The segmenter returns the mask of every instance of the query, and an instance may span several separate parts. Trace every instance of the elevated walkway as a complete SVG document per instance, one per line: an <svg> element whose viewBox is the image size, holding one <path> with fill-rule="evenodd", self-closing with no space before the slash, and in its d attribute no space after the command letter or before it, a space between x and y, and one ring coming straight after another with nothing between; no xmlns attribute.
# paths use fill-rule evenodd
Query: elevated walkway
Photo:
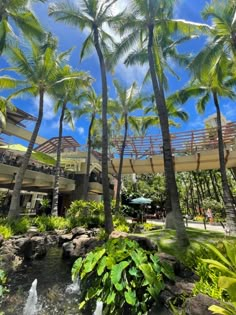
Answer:
<svg viewBox="0 0 236 315"><path fill-rule="evenodd" d="M47 191L53 189L54 180L54 176L40 172L29 170L27 170L23 181L22 190L39 191ZM18 167L1 163L0 164L0 188L7 188L12 189L15 181L14 182L15 175L18 171ZM60 177L59 184L59 188L60 192L72 192L75 188L75 181L71 179Z"/></svg>
<svg viewBox="0 0 236 315"><path fill-rule="evenodd" d="M192 131L175 133L171 134L172 153L175 170L176 172L181 171L206 170L209 169L220 169L218 149L217 128L210 128L206 129ZM156 136L138 137L129 137L126 142L122 172L122 174L130 174L134 173L139 174L156 173L160 173L164 172L163 147L161 135ZM225 160L227 168L236 168L236 122L226 124L223 128L223 136L225 151ZM117 151L115 158L110 160L109 165L109 172L112 174L117 174L119 167L120 159L116 156L121 152L122 138L113 139L113 144Z"/></svg>

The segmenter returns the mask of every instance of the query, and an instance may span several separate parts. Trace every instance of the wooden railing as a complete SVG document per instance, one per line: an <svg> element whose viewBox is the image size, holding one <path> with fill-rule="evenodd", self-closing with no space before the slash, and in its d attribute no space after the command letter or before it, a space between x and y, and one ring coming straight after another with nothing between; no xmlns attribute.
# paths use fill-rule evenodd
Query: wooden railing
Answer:
<svg viewBox="0 0 236 315"><path fill-rule="evenodd" d="M209 128L205 129L197 130L183 132L171 133L171 141L172 153L176 155L188 155L193 154L199 151L217 149L218 147L218 141L217 128ZM125 157L129 157L137 159L144 159L151 156L163 154L163 150L162 135L151 135L149 136L128 137L126 143L124 155ZM232 149L236 149L236 122L231 122L222 127L223 139L224 144L226 148ZM122 137L112 138L112 144L116 150L119 155L121 151L122 141Z"/></svg>

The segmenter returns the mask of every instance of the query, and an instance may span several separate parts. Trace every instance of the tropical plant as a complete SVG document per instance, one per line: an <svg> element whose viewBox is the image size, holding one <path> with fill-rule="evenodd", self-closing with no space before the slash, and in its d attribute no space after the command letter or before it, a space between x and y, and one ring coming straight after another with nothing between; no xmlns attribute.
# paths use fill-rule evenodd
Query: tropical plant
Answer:
<svg viewBox="0 0 236 315"><path fill-rule="evenodd" d="M233 242L227 241L222 241L223 247L221 251L212 244L204 244L216 255L216 259L203 259L204 262L208 264L209 268L217 269L221 274L218 283L219 287L226 290L230 297L231 301L236 302L236 243L232 241Z"/></svg>
<svg viewBox="0 0 236 315"><path fill-rule="evenodd" d="M222 241L223 247L221 251L212 244L206 244L209 249L213 252L216 257L215 259L204 259L203 261L208 264L209 268L215 269L221 273L218 280L218 286L227 292L230 298L230 303L221 303L221 306L213 305L209 308L214 314L231 315L235 314L236 308L236 243L228 241Z"/></svg>
<svg viewBox="0 0 236 315"><path fill-rule="evenodd" d="M167 218L167 226L176 228L178 241L181 246L185 246L189 244L180 208L176 183L172 156L171 143L169 128L168 113L165 96L164 64L162 63L163 49L159 39L165 36L170 36L174 29L179 31L188 35L193 31L206 28L206 25L202 25L185 21L172 19L173 6L175 1L169 1L157 0L146 1L133 0L131 2L130 9L127 14L122 17L122 21L119 28L122 35L129 33L120 45L119 50L126 52L134 43L139 42L138 38L143 40L142 45L144 52L148 54L148 62L157 110L159 115L163 141L164 165L169 202ZM139 63L142 64L144 59L142 54L139 59Z"/></svg>
<svg viewBox="0 0 236 315"><path fill-rule="evenodd" d="M70 111L67 107L69 103L77 103L77 96L80 90L86 88L90 85L91 79L89 75L84 72L74 71L67 65L59 71L58 76L58 82L66 76L70 76L72 80L63 81L57 85L57 89L54 90L54 96L57 100L54 109L56 113L61 108L61 113L59 121L59 130L57 152L57 157L55 171L54 185L53 189L52 212L53 216L58 214L58 206L59 184L60 171L61 159L61 150L63 127L63 123L64 121L70 124L73 129L73 116Z"/></svg>
<svg viewBox="0 0 236 315"><path fill-rule="evenodd" d="M67 212L67 216L71 222L71 226L78 225L82 225L89 228L96 227L100 227L104 226L104 205L102 202L98 203L99 202L91 201L76 200L71 203L71 204Z"/></svg>
<svg viewBox="0 0 236 315"><path fill-rule="evenodd" d="M43 30L37 19L31 10L29 5L31 1L27 0L9 0L7 1L3 0L0 4L0 56L4 50L7 46L11 46L16 40L18 37L14 31L13 23L26 37L31 38L33 37L42 38ZM44 2L43 0L38 1Z"/></svg>
<svg viewBox="0 0 236 315"><path fill-rule="evenodd" d="M70 220L66 218L60 217L48 216L42 215L44 216L39 216L33 219L32 222L38 229L41 232L50 231L54 231L55 229L62 230L69 230L70 226Z"/></svg>
<svg viewBox="0 0 236 315"><path fill-rule="evenodd" d="M80 102L82 102L80 108L75 108L74 113L76 117L80 117L85 115L89 117L89 126L88 130L87 147L88 145L87 153L86 172L84 186L83 199L86 200L88 199L88 189L89 183L90 165L91 160L92 140L92 133L95 121L96 118L101 111L102 103L102 101L101 96L98 96L93 88L91 87L88 91L81 93L78 98Z"/></svg>
<svg viewBox="0 0 236 315"><path fill-rule="evenodd" d="M113 39L104 29L104 23L111 23L114 18L111 11L111 7L117 1L109 0L105 2L100 0L80 0L78 7L71 2L65 3L63 2L51 5L49 8L49 15L53 16L56 20L65 22L74 26L78 26L81 30L89 29L89 34L84 42L80 55L81 59L89 52L90 52L93 45L95 47L99 61L101 74L102 92L102 136L103 140L102 145L102 174L103 194L105 218L105 229L108 234L112 233L113 227L110 205L110 199L108 173L108 145L107 122L107 111L108 95L107 88L106 67L104 55L108 55L110 51L109 45L113 45Z"/></svg>
<svg viewBox="0 0 236 315"><path fill-rule="evenodd" d="M9 239L13 234L13 232L10 226L3 223L0 223L0 235L2 235L4 239Z"/></svg>
<svg viewBox="0 0 236 315"><path fill-rule="evenodd" d="M201 73L198 73L193 79L189 86L176 93L178 94L172 97L179 101L182 103L186 102L191 97L198 97L197 106L198 113L203 113L207 104L212 96L217 114L217 136L219 156L219 160L223 195L223 199L225 206L226 218L227 224L232 233L236 233L236 211L232 195L227 178L225 157L224 150L224 142L221 119L221 113L219 101L219 97L226 97L234 99L236 95L228 84L232 79L232 75L230 78L230 72L228 59L227 55L222 54L219 62L217 54L208 64L201 68ZM193 75L195 71L193 68Z"/></svg>
<svg viewBox="0 0 236 315"><path fill-rule="evenodd" d="M9 57L11 63L15 66L14 70L26 80L21 80L6 76L0 77L0 87L8 87L10 88L19 86L19 88L8 97L8 99L15 97L21 94L29 93L39 97L39 106L37 119L29 144L22 163L18 170L12 195L8 218L14 218L19 215L20 193L24 176L33 148L43 118L44 102L44 97L46 92L50 94L57 84L65 80L71 80L71 76L66 76L58 81L57 77L58 70L67 56L68 52L57 54L56 49L56 43L51 34L47 34L45 42L43 42L39 45L31 41L31 50L26 52L25 52L19 48L12 48Z"/></svg>
<svg viewBox="0 0 236 315"><path fill-rule="evenodd" d="M111 239L102 246L89 253L85 259L81 258L77 259L72 268L72 279L74 280L79 277L81 284L81 297L80 308L87 310L90 308L94 309L97 300L102 300L104 307L104 314L146 314L163 289L164 289L164 276L172 280L174 276L171 266L160 262L158 256L144 250L139 246L137 242L121 238L119 239Z"/></svg>
<svg viewBox="0 0 236 315"><path fill-rule="evenodd" d="M124 135L122 141L120 153L120 159L118 172L117 177L116 203L115 210L118 211L120 204L120 198L122 179L121 181L124 153L125 148L126 144L126 141L128 133L129 125L136 118L133 116L131 116L131 113L137 110L142 108L145 99L139 92L137 88L137 84L135 82L127 89L121 86L118 80L114 80L113 83L115 87L117 96L116 100L111 100L109 106L109 110L113 113L111 117L116 117L118 113L118 122L119 126L124 126Z"/></svg>

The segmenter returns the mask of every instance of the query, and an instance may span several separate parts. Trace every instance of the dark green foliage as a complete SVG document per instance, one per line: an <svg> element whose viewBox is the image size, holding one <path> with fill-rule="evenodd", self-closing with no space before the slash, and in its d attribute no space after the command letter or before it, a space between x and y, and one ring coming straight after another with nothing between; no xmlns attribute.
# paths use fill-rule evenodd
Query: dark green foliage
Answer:
<svg viewBox="0 0 236 315"><path fill-rule="evenodd" d="M103 314L136 314L142 315L147 313L151 306L158 297L160 293L164 288L164 284L163 277L173 279L173 272L169 265L161 264L158 256L142 249L137 242L126 239L110 239L104 246L100 247L89 253L85 259L79 258L74 264L72 270L72 278L75 279L79 276L81 280L81 295L80 308L91 313L95 306L97 300L101 300L104 304L104 309Z"/></svg>
<svg viewBox="0 0 236 315"><path fill-rule="evenodd" d="M77 200L73 202L72 202L69 209L68 208L67 216L71 222L71 226L84 226L88 228L99 227L103 227L104 225L104 207L103 203L93 202L95 201L89 201Z"/></svg>
<svg viewBox="0 0 236 315"><path fill-rule="evenodd" d="M67 219L62 217L46 216L43 215L43 216L36 217L32 222L37 227L40 232L51 231L55 230L56 229L69 229L70 227L70 220Z"/></svg>

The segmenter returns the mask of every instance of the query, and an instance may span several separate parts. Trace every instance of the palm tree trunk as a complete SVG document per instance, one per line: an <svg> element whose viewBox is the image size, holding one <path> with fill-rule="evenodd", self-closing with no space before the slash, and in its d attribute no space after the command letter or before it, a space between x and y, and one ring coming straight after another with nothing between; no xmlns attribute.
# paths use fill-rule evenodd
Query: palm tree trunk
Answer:
<svg viewBox="0 0 236 315"><path fill-rule="evenodd" d="M221 178L223 193L223 199L225 206L226 218L226 222L231 234L236 234L236 211L233 199L232 198L232 193L230 190L227 177L226 171L226 167L224 153L224 147L222 131L221 118L220 108L217 95L216 93L213 93L214 103L216 108L217 114L217 122L218 142L219 158L220 166Z"/></svg>
<svg viewBox="0 0 236 315"><path fill-rule="evenodd" d="M91 119L88 132L88 143L87 158L86 173L84 185L84 190L83 194L84 196L84 200L87 201L88 199L88 195L89 181L90 171L91 153L91 147L92 143L91 138L91 132L93 124L95 118L95 114L93 112Z"/></svg>
<svg viewBox="0 0 236 315"><path fill-rule="evenodd" d="M162 134L163 144L164 165L168 194L170 196L171 208L172 211L167 215L171 216L174 220L177 238L178 242L181 247L185 247L189 245L189 241L187 235L180 207L175 175L174 167L173 163L171 145L169 129L168 114L165 102L165 98L163 89L162 84L158 83L155 71L155 66L153 52L153 25L149 25L148 57L151 76L154 93L157 109L159 115ZM169 219L167 216L167 221Z"/></svg>
<svg viewBox="0 0 236 315"><path fill-rule="evenodd" d="M63 124L65 111L67 103L66 102L63 102L62 107L59 125L59 135L58 139L57 156L54 181L53 193L52 210L52 214L53 216L57 216L58 214L58 206L59 186L60 173L61 157L61 146L62 140Z"/></svg>
<svg viewBox="0 0 236 315"><path fill-rule="evenodd" d="M215 198L217 201L218 202L220 202L221 201L219 195L217 191L218 187L217 187L215 182L215 178L213 177L212 170L209 170L210 177L212 184L212 186Z"/></svg>
<svg viewBox="0 0 236 315"><path fill-rule="evenodd" d="M94 26L94 42L96 50L98 55L100 66L102 85L102 136L103 140L102 145L102 175L103 195L104 203L105 225L105 230L108 235L113 231L113 224L111 211L110 198L109 186L108 169L108 138L107 115L107 107L108 99L107 84L106 71L104 59L103 54L100 47L99 40L99 36L97 26Z"/></svg>
<svg viewBox="0 0 236 315"><path fill-rule="evenodd" d="M17 174L16 175L15 184L13 190L10 207L8 215L8 219L11 219L19 217L20 211L20 194L24 177L33 149L34 144L38 134L39 128L40 128L43 116L44 93L42 89L39 93L39 109L38 116L32 135L26 152L23 159L22 164L18 170Z"/></svg>
<svg viewBox="0 0 236 315"><path fill-rule="evenodd" d="M121 195L121 187L122 179L121 181L123 163L125 146L126 146L126 142L128 130L128 121L127 112L125 115L125 127L124 136L123 140L120 154L120 158L119 169L117 177L117 183L116 200L115 209L117 213L119 211Z"/></svg>

